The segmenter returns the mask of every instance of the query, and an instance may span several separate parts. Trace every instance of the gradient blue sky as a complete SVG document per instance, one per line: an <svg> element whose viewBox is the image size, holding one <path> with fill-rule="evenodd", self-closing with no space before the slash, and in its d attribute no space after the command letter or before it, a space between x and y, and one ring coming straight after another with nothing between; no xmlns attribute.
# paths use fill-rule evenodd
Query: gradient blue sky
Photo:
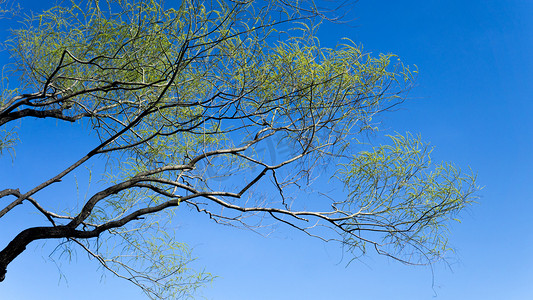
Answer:
<svg viewBox="0 0 533 300"><path fill-rule="evenodd" d="M345 17L349 24L324 24L319 33L322 45L332 47L344 36L363 45L367 51L377 54L381 52L397 54L406 64L417 64L419 71L417 85L398 111L385 114L381 125L394 131L419 133L436 147L433 159L453 162L464 168L470 167L478 173L478 183L484 187L478 203L462 215L463 222L452 226L450 241L457 251L450 256L448 263L427 267L406 266L380 256L370 255L349 265L337 245L323 243L281 225L268 239L248 231L217 226L196 215L185 212L180 216L178 236L194 248L197 266L220 276L199 294L199 299L360 299L366 300L413 299L451 299L518 300L533 299L533 120L530 116L533 110L533 1L453 1L380 1L360 0ZM53 243L45 245L35 243L9 267L6 279L0 286L0 299L146 299L135 287L109 275L102 279L96 263L88 262L82 254L69 263L62 260L60 268L67 280L61 278L56 265L47 258ZM4 156L0 161L0 189L23 184L22 189L44 180L86 150L88 141L75 128L59 133L53 130L57 123L41 121L22 125L15 163ZM23 217L15 215L0 220L0 245L4 244L18 229L10 224ZM23 8L37 10L48 4L44 1L20 1ZM0 27L14 26L7 20L0 20ZM0 52L0 61L6 62L5 52ZM62 190L58 189L42 196L52 196ZM66 140L70 147L63 148Z"/></svg>

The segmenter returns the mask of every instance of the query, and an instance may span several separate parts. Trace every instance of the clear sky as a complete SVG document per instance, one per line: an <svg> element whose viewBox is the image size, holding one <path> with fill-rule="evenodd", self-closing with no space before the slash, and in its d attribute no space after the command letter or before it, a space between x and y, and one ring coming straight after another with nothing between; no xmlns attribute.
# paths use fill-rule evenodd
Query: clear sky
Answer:
<svg viewBox="0 0 533 300"><path fill-rule="evenodd" d="M193 247L197 266L219 276L199 294L199 299L353 299L376 300L451 299L516 300L533 299L533 117L533 0L475 1L401 1L359 0L346 15L347 24L324 24L319 33L322 45L332 47L343 37L348 37L372 53L395 53L406 63L418 65L417 85L398 111L386 113L381 125L394 131L419 133L436 147L433 159L453 162L464 169L470 167L478 173L478 183L483 186L478 203L462 214L463 223L451 226L450 243L457 251L450 255L448 262L428 267L412 267L372 254L348 265L337 245L323 243L281 225L267 239L249 231L217 226L188 211L178 214L178 236ZM108 275L103 278L96 265L80 254L69 263L65 260L58 262L60 268L47 257L55 243L34 243L9 266L6 280L0 286L0 299L146 299L134 286ZM7 157L0 159L0 189L23 184L22 189L45 179L85 150L89 142L73 128L61 133L49 128L57 128L56 122L39 122L22 124L15 163ZM15 232L17 228L10 225L18 219L18 215L0 220L0 248ZM45 1L20 1L23 8L38 10L46 5ZM1 20L0 27L16 26L8 20ZM0 61L6 62L5 52L0 52ZM49 198L62 190L50 191ZM87 174L79 174L78 180L82 181ZM63 147L67 139L70 147Z"/></svg>

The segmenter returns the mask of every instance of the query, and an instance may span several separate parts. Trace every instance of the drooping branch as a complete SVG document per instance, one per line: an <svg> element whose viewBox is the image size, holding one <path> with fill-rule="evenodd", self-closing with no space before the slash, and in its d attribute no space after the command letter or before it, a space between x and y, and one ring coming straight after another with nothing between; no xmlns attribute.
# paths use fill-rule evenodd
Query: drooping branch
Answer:
<svg viewBox="0 0 533 300"><path fill-rule="evenodd" d="M175 65L176 67L167 84L160 93L157 99L146 109L141 113L126 126L122 129L94 148L86 155L70 166L69 167L52 178L44 182L18 198L0 211L0 218L3 216L16 206L22 203L25 199L53 183L58 182L66 175L77 168L92 157L99 153L99 151L117 139L140 122L148 115L151 113L153 108L159 103L170 87L181 70L181 64L184 63L184 58L188 45L186 42L182 47L181 55L176 60Z"/></svg>
<svg viewBox="0 0 533 300"><path fill-rule="evenodd" d="M4 279L7 266L34 240L62 239L76 243L111 271L113 264L132 276L123 278L151 278L138 275L127 263L105 259L98 251L102 236L120 237L139 250L127 232L150 228L150 220L184 204L206 214L215 222L250 228L262 227L264 222L280 222L325 241L338 241L350 252L366 251L365 244L371 245L379 253L410 263L401 259L414 253L426 256L429 263L445 245L442 226L471 201L475 187L473 178L464 177L454 166L438 165L431 170L428 148L410 137L393 137L391 146L372 148L357 141L359 135L374 129L373 118L403 101L401 94L410 87L412 75L408 68L400 64L392 66L393 55L370 56L351 43L332 49L320 48L308 26L319 15L314 4L300 11L300 3L262 2L218 2L212 7L198 7L188 1L176 9L166 10L156 2L120 1L105 11L91 1L85 11L58 7L43 15L38 27L19 31L12 51L21 67L25 88L40 92L16 96L0 104L0 127L11 121L34 117L86 122L101 141L73 164L27 192L10 189L0 190L0 199L6 196L17 197L0 211L0 218L24 201L31 202L53 225L48 227L34 227L21 231L0 253L0 281ZM78 211L67 217L47 211L34 198L36 193L63 179L86 162L99 157L108 162L106 186L89 197ZM335 196L326 195L326 206L303 203L299 200L308 191L319 200L331 182L339 188ZM291 36L275 27L293 25L302 28L303 37ZM55 20L69 18L67 29ZM154 225L155 235L166 235L164 231ZM71 35L71 26L80 34Z"/></svg>

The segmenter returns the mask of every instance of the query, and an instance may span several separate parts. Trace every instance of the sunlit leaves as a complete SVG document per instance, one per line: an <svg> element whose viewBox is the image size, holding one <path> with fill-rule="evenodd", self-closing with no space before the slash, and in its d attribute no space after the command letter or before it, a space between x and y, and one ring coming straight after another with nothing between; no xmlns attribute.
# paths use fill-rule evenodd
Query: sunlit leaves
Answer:
<svg viewBox="0 0 533 300"><path fill-rule="evenodd" d="M373 117L403 101L404 92L410 88L415 74L392 54L371 55L348 39L332 48L323 48L314 34L321 13L280 1L213 1L209 2L183 1L170 8L155 0L129 1L109 1L76 2L56 7L26 20L24 29L14 30L10 50L17 67L12 73L21 77L21 92L32 92L13 100L1 99L0 118L9 121L15 111L28 107L31 114L71 121L86 120L87 130L99 137L100 143L73 166L36 190L56 182L87 160L103 158L106 164L105 188L91 197L80 211L71 211L73 217L48 215L69 230L86 238L99 237L99 241L77 244L100 251L93 254L106 268L140 285L151 296L173 291L182 296L210 278L185 269L190 257L189 249L173 240L158 221L171 219L173 210L186 205L220 223L252 227L270 217L313 235L324 226L334 232L335 236L315 234L326 240L340 240L346 248L356 254L371 245L379 252L407 262L431 263L446 250L446 225L473 199L474 179L449 164L432 164L430 157L431 148L412 135L390 137L391 143L352 155L360 135L377 128ZM315 176L314 169L322 163L326 172L334 172L346 188L341 201L326 194L328 211L297 210L306 203L290 204L286 193L291 190L298 197L318 182L332 174ZM268 197L257 197L252 188L263 189Z"/></svg>
<svg viewBox="0 0 533 300"><path fill-rule="evenodd" d="M391 144L375 147L370 151L364 151L353 157L352 161L339 172L339 176L349 193L347 200L334 204L344 210L354 212L353 219L344 224L351 234L346 234L347 244L352 244L353 239L360 240L351 251L363 250L363 245L359 244L361 238L375 241L377 236L382 240L374 245L380 250L396 257L400 254L421 256L416 260L423 261L439 259L447 249L447 226L462 209L475 200L474 192L478 189L475 185L475 176L462 173L459 169L448 163L432 164L430 156L432 148L418 137L409 134L390 136ZM414 261L411 256L407 261Z"/></svg>

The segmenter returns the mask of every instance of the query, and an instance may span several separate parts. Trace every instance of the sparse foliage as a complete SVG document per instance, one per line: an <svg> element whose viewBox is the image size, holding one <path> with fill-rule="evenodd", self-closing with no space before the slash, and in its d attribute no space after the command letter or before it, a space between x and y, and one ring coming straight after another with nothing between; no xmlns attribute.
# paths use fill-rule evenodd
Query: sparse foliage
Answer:
<svg viewBox="0 0 533 300"><path fill-rule="evenodd" d="M17 81L17 89L4 88L0 102L1 151L16 144L16 124L30 118L51 118L71 123L97 136L100 142L81 156L77 162L26 192L10 186L0 191L0 198L15 197L0 210L0 219L18 205L29 202L50 224L24 229L0 252L0 279L4 279L7 266L33 241L47 239L66 241L66 247L80 247L111 272L138 285L152 298L187 297L212 276L186 267L192 259L188 248L166 232L174 208L190 207L219 223L256 229L269 223L284 223L318 238L339 242L356 257L371 249L407 263L433 263L447 250L446 225L474 199L475 179L447 163L433 165L430 158L431 147L410 134L390 136L390 144L372 147L357 141L377 129L371 119L403 101L403 93L412 86L413 72L392 54L370 55L347 39L331 50L320 46L314 34L316 26L326 17L312 2L258 1L224 1L216 2L182 1L173 8L154 0L66 2L45 12L28 18L7 43L12 59L10 78ZM45 210L47 200L33 197L39 191L55 185L87 161L107 162L106 187L90 196L79 210L73 203L68 214ZM344 196L327 196L321 191L324 181L344 187ZM295 196L310 192L319 205L308 208Z"/></svg>

